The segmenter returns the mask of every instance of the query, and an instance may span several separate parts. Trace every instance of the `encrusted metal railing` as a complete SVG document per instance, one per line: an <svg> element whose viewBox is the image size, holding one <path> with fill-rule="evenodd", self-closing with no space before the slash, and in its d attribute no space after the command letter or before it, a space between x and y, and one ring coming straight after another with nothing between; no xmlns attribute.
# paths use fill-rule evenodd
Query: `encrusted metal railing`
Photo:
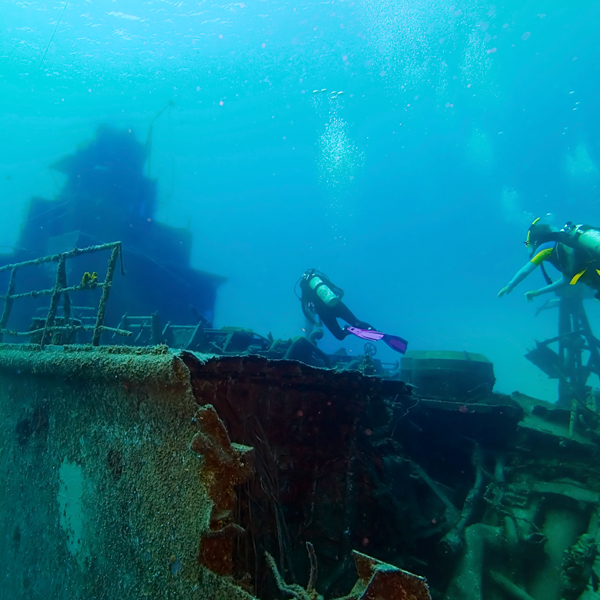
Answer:
<svg viewBox="0 0 600 600"><path fill-rule="evenodd" d="M4 307L0 321L0 342L4 334L12 336L31 336L41 335L39 343L43 348L55 332L68 333L80 331L93 331L92 345L98 346L102 332L106 331L125 336L130 336L131 332L119 329L108 327L103 324L108 300L117 263L120 257L121 274L124 275L121 247L121 241L92 246L82 249L75 248L69 251L0 267L0 273L11 270L7 293L0 296L0 300L4 300ZM43 327L24 332L11 330L7 328L14 301L21 298L37 298L46 295L50 295L50 304ZM79 255L111 250L105 280L99 283L96 273L85 273L79 284L69 286L67 280L66 261ZM17 271L22 268L53 262L57 262L56 280L53 288L38 290L15 294ZM80 291L98 289L102 289L95 325L79 325L71 322L71 308L70 293ZM56 325L56 315L61 295L63 299L63 325Z"/></svg>

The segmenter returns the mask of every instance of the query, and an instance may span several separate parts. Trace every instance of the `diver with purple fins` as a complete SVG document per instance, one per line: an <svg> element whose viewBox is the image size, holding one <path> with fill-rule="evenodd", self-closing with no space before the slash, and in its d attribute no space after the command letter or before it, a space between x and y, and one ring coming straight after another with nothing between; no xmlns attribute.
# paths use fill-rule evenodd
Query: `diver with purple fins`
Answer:
<svg viewBox="0 0 600 600"><path fill-rule="evenodd" d="M508 294L540 265L547 285L537 290L529 291L524 294L529 302L535 297L556 291L579 282L584 283L596 291L595 297L600 300L600 228L587 225L575 225L569 221L560 231L537 217L529 228L525 245L530 251L531 260L519 270L507 285L500 290L498 298ZM561 273L561 277L556 281L552 282L545 269L544 262L549 263Z"/></svg>
<svg viewBox="0 0 600 600"><path fill-rule="evenodd" d="M310 269L305 272L296 285L300 285L302 310L307 320L309 334L314 325L325 325L338 340L343 340L350 334L369 341L377 341L382 340L394 350L401 353L406 353L408 342L402 338L374 330L372 326L365 322L358 319L343 302L344 290L335 285L325 274L315 269ZM343 328L338 324L337 319L345 321L349 324Z"/></svg>

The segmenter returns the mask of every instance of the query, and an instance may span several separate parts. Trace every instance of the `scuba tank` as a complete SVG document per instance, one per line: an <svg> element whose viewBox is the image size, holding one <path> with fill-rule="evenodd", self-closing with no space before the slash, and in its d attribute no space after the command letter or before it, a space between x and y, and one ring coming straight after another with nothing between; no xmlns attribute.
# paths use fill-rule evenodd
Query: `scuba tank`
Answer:
<svg viewBox="0 0 600 600"><path fill-rule="evenodd" d="M592 258L596 259L600 259L600 230L588 225L574 225L569 221L561 231L565 238L564 244L587 251Z"/></svg>
<svg viewBox="0 0 600 600"><path fill-rule="evenodd" d="M321 278L313 274L308 283L309 287L316 292L317 296L324 302L326 306L331 307L336 306L341 300L339 296L333 292Z"/></svg>
<svg viewBox="0 0 600 600"><path fill-rule="evenodd" d="M568 222L558 234L563 238L559 241L582 256L578 261L579 266L570 281L570 285L575 285L583 276L586 284L596 290L600 290L600 271L597 267L600 260L600 230L592 226L579 224L575 225L570 222ZM595 296L600 299L600 291Z"/></svg>

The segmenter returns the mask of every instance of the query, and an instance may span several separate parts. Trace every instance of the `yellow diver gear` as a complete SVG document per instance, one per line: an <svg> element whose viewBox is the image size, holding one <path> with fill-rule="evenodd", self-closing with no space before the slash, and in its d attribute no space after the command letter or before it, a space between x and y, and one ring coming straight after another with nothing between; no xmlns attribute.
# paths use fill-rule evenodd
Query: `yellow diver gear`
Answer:
<svg viewBox="0 0 600 600"><path fill-rule="evenodd" d="M578 273L571 279L569 284L571 285L575 285L580 279L580 278L588 272L588 268L585 269ZM600 277L600 270L596 269L595 270L597 275Z"/></svg>
<svg viewBox="0 0 600 600"><path fill-rule="evenodd" d="M320 277L313 275L308 282L309 286L326 305L330 307L336 306L341 301L340 297L331 290Z"/></svg>
<svg viewBox="0 0 600 600"><path fill-rule="evenodd" d="M544 260L548 260L552 254L555 248L547 248L542 250L536 254L531 258L530 262L537 266L541 264Z"/></svg>
<svg viewBox="0 0 600 600"><path fill-rule="evenodd" d="M574 276L572 278L570 281L569 285L575 285L583 275L587 272L587 268L582 271L578 273Z"/></svg>
<svg viewBox="0 0 600 600"><path fill-rule="evenodd" d="M526 241L524 243L527 248L531 245L531 234L532 230L536 224L540 221L541 217L537 217L532 223L529 229L528 229Z"/></svg>

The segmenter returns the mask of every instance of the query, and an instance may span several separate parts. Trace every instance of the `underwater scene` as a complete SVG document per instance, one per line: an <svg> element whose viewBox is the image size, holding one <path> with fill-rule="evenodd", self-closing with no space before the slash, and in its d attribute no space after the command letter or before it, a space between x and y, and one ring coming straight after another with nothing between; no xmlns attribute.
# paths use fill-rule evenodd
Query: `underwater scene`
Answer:
<svg viewBox="0 0 600 600"><path fill-rule="evenodd" d="M600 63L598 56L599 1L578 2L449 0L255 0L227 3L190 0L4 0L0 6L0 453L0 599L415 600L590 600L600 597L600 336Z"/></svg>

